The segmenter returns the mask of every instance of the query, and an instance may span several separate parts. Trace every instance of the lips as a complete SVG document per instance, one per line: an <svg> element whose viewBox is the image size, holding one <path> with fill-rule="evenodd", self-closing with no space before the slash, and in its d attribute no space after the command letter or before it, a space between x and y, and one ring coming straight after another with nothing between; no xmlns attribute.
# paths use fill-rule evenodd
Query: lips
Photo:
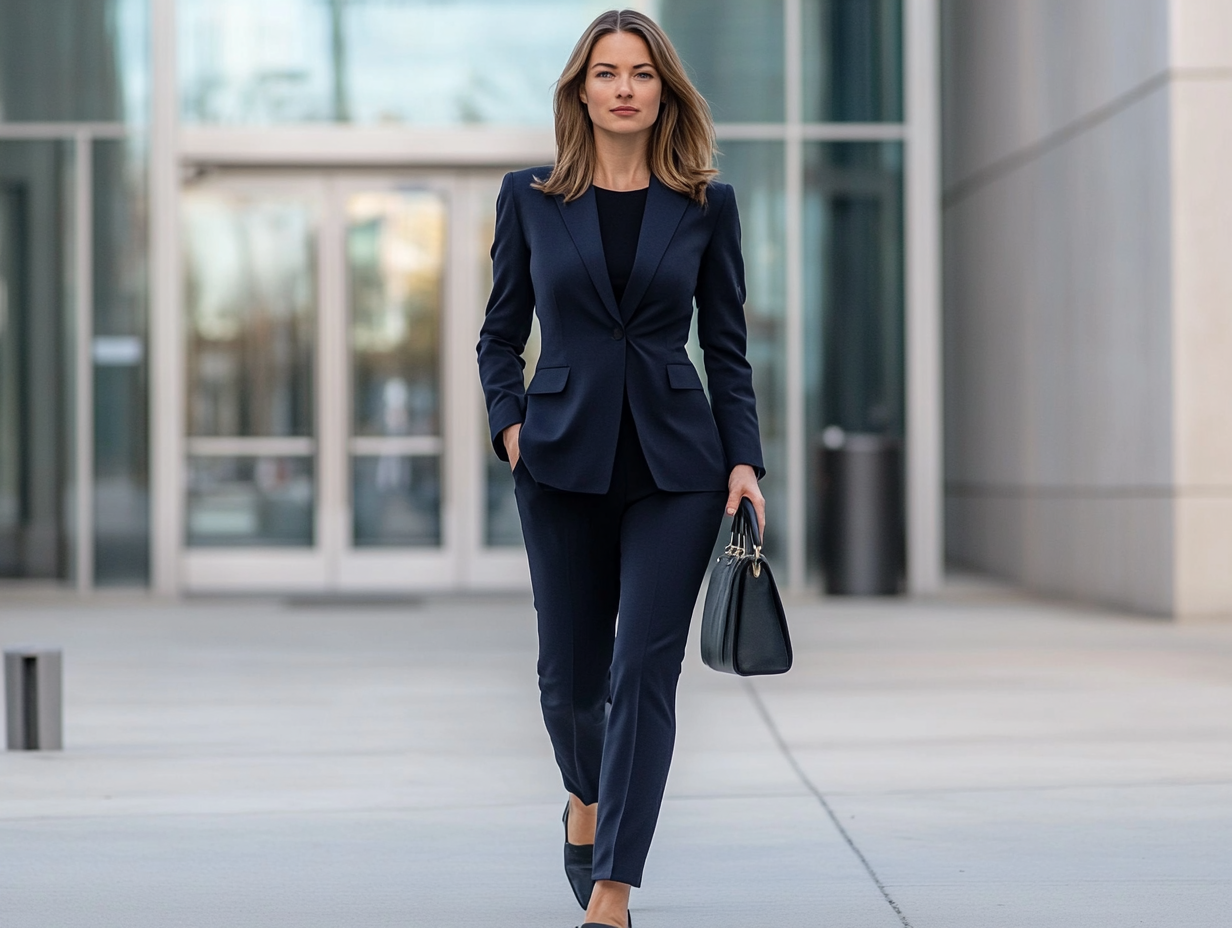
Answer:
<svg viewBox="0 0 1232 928"><path fill-rule="evenodd" d="M611 109L612 113L620 115L631 115L639 112L636 108L624 106Z"/></svg>

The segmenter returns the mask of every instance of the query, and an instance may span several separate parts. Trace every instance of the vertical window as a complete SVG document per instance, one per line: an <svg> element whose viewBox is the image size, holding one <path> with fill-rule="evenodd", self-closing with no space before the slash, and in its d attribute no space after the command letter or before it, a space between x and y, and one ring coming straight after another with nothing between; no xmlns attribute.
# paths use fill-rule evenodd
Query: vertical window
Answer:
<svg viewBox="0 0 1232 928"><path fill-rule="evenodd" d="M658 20L672 40L700 92L707 98L716 122L780 122L785 118L784 99L784 25L782 0L662 0Z"/></svg>
<svg viewBox="0 0 1232 928"><path fill-rule="evenodd" d="M900 440L904 437L903 145L899 142L806 143L803 214L804 292L804 356L806 437L811 459L809 469L809 544L815 554L820 538L819 514L822 437L827 428L836 427L847 433L872 434Z"/></svg>
<svg viewBox="0 0 1232 928"><path fill-rule="evenodd" d="M15 352L12 364L0 363L0 408L0 494L0 575L56 577L103 585L148 582L149 514L145 347L147 267L145 150L139 127L147 122L149 0L8 0L0 5L0 129L21 130L20 123L40 122L63 141L30 142L0 141L0 352Z"/></svg>
<svg viewBox="0 0 1232 928"><path fill-rule="evenodd" d="M144 123L148 96L148 0L6 0L0 8L0 121L84 121Z"/></svg>
<svg viewBox="0 0 1232 928"><path fill-rule="evenodd" d="M188 473L187 543L196 547L249 545L312 546L315 498L314 429L317 210L306 195L207 187L184 192L184 244L186 271Z"/></svg>
<svg viewBox="0 0 1232 928"><path fill-rule="evenodd" d="M346 250L350 333L353 543L359 546L437 546L441 543L442 461L440 324L443 311L448 208L444 196L435 190L411 189L357 192L347 200Z"/></svg>
<svg viewBox="0 0 1232 928"><path fill-rule="evenodd" d="M146 169L144 145L134 140L101 140L93 143L93 271L94 327L92 351L94 378L94 579L98 585L146 584L149 572L150 513L148 424L147 301Z"/></svg>
<svg viewBox="0 0 1232 928"><path fill-rule="evenodd" d="M902 53L902 0L802 0L804 122L897 122L903 120Z"/></svg>
<svg viewBox="0 0 1232 928"><path fill-rule="evenodd" d="M74 146L69 142L0 140L0 577L69 580L75 576L75 424L76 420L75 313L76 286L72 246L74 239Z"/></svg>

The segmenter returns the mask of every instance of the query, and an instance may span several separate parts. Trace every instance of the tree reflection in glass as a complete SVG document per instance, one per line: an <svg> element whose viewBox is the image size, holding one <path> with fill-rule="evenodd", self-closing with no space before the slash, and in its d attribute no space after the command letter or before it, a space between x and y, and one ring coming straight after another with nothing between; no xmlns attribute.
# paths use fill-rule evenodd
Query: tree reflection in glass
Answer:
<svg viewBox="0 0 1232 928"><path fill-rule="evenodd" d="M349 279L354 434L368 436L439 435L440 312L443 294L446 203L440 194L426 189L361 193L348 198L347 252Z"/></svg>
<svg viewBox="0 0 1232 928"><path fill-rule="evenodd" d="M235 190L189 189L184 195L188 344L188 434L193 436L280 437L313 435L313 356L316 309L316 215L309 202L269 193L251 195Z"/></svg>

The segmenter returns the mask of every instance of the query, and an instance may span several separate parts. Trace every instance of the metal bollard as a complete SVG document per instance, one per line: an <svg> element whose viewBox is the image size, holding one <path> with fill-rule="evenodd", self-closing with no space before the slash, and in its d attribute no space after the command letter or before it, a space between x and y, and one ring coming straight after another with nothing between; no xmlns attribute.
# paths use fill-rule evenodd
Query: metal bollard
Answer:
<svg viewBox="0 0 1232 928"><path fill-rule="evenodd" d="M7 721L7 746L9 750L62 750L62 653L59 649L36 647L21 647L4 650Z"/></svg>

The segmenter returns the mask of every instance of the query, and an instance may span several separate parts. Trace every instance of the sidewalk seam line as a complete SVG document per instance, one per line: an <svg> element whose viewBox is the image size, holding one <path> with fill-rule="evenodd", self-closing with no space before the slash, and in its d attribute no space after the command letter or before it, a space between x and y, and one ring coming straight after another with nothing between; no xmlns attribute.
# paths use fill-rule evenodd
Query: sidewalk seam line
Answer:
<svg viewBox="0 0 1232 928"><path fill-rule="evenodd" d="M769 712L760 694L749 679L745 678L743 682L757 711L780 751L800 781L817 800L845 842L856 857L905 928L912 928L911 924L866 857L858 847L820 790L807 775L795 758Z"/></svg>

